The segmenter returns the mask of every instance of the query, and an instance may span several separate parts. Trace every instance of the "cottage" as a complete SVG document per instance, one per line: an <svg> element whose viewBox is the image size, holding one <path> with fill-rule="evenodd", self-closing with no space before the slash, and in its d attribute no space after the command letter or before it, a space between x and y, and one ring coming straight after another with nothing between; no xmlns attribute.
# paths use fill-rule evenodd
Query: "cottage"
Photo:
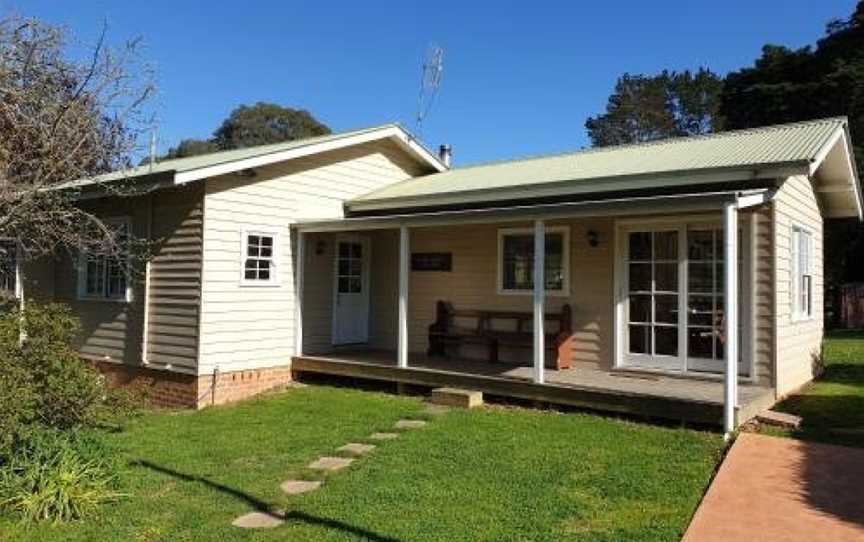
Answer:
<svg viewBox="0 0 864 542"><path fill-rule="evenodd" d="M139 237L155 240L154 256L145 264L141 281L118 274L110 261L61 257L23 272L23 295L48 297L70 303L85 324L79 350L119 380L146 379L165 403L193 407L239 399L290 380L292 373L322 373L429 386L457 385L505 396L726 425L728 430L812 379L823 333L823 222L834 217L862 217L862 199L845 117L455 168L394 125L287 143L166 161L99 180L132 182L141 192L133 197L107 196L94 183L83 202Z"/></svg>

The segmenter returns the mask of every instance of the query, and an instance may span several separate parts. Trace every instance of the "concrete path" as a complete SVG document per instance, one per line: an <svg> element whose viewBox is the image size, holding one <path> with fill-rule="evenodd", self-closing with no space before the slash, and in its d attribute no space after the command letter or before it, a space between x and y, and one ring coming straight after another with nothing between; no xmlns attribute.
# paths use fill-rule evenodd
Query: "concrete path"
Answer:
<svg viewBox="0 0 864 542"><path fill-rule="evenodd" d="M841 447L747 433L743 433L738 438L726 458L694 517L684 537L684 542L792 541L831 542L864 541L864 449Z"/></svg>

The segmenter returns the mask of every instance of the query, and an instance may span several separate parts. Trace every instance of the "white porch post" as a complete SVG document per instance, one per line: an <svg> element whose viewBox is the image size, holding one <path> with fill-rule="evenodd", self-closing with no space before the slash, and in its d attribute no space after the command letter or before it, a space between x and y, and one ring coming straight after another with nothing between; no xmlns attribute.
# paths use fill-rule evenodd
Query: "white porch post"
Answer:
<svg viewBox="0 0 864 542"><path fill-rule="evenodd" d="M544 336L545 286L545 224L543 220L536 220L534 226L534 260L533 311L533 348L534 382L540 384L544 382L545 356Z"/></svg>
<svg viewBox="0 0 864 542"><path fill-rule="evenodd" d="M296 263L295 268L295 356L301 356L303 353L303 312L302 308L303 300L304 275L305 263L305 251L306 235L303 231L298 231L295 252Z"/></svg>
<svg viewBox="0 0 864 542"><path fill-rule="evenodd" d="M724 205L724 240L725 277L724 296L725 332L726 336L725 349L724 422L724 433L727 440L736 427L735 412L737 404L738 356L739 335L738 328L738 215L737 202L731 202Z"/></svg>
<svg viewBox="0 0 864 542"><path fill-rule="evenodd" d="M399 264L399 290L398 313L398 334L397 357L397 366L401 368L408 368L408 324L407 326L408 310L409 271L410 249L410 235L408 227L404 225L400 227Z"/></svg>

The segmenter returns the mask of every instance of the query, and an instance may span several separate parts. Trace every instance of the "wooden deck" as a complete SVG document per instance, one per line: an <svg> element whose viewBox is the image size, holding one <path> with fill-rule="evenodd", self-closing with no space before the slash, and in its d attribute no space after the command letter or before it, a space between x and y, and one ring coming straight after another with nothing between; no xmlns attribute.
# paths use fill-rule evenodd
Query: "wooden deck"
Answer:
<svg viewBox="0 0 864 542"><path fill-rule="evenodd" d="M723 386L721 381L674 377L626 371L607 371L588 369L546 370L546 384L532 382L532 367L468 360L431 358L411 354L408 368L397 368L395 352L368 350L346 350L321 355L306 355L293 358L293 372L300 378L305 374L315 374L408 384L433 388L445 386L478 390L493 396L543 402L601 411L714 425L723 423ZM742 383L739 387L738 419L741 424L774 403L773 389Z"/></svg>

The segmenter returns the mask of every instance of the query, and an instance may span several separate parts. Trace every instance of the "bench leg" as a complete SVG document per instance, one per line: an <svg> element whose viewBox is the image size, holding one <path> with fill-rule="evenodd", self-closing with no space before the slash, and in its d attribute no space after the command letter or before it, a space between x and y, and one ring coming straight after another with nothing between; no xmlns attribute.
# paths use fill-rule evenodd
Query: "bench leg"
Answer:
<svg viewBox="0 0 864 542"><path fill-rule="evenodd" d="M491 340L489 343L489 361L492 363L497 363L499 360L499 345L497 340Z"/></svg>

